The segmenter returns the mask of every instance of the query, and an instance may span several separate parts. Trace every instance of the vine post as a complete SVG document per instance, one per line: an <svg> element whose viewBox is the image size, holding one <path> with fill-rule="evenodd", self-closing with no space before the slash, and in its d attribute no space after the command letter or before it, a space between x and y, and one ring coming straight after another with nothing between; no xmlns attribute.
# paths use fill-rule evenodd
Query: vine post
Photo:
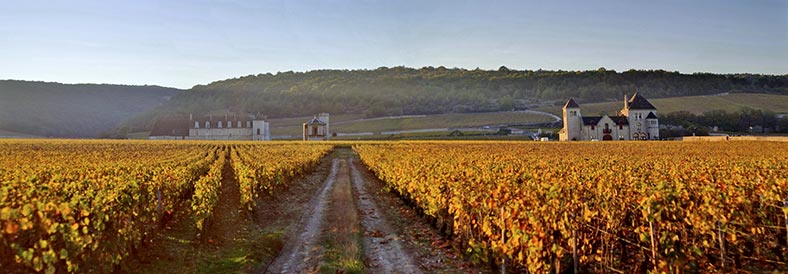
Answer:
<svg viewBox="0 0 788 274"><path fill-rule="evenodd" d="M573 268L574 272L572 273L578 273L578 266L579 262L577 246L578 244L578 236L577 229L576 227L572 229L572 237L573 241L572 242L573 264ZM572 217L572 218L575 224L577 224L576 215L576 214L573 210Z"/></svg>
<svg viewBox="0 0 788 274"><path fill-rule="evenodd" d="M501 222L501 231L502 235L501 240L501 244L502 248L505 244L506 239L506 225L505 227L506 220L504 214L504 209L502 206L500 210ZM502 274L506 274L506 270L507 260L506 254L502 254L502 263L501 272Z"/></svg>
<svg viewBox="0 0 788 274"><path fill-rule="evenodd" d="M718 234L720 249L721 251L720 256L722 264L721 265L721 269L725 269L726 264L725 259L725 244L724 237L723 226L721 221L717 221L718 230Z"/></svg>
<svg viewBox="0 0 788 274"><path fill-rule="evenodd" d="M651 247L652 263L654 267L654 270L657 271L658 270L657 249L655 232L654 225L654 221L650 218L654 218L650 216L649 223L649 230ZM649 204L648 211L648 215L651 216L652 212L652 208Z"/></svg>
<svg viewBox="0 0 788 274"><path fill-rule="evenodd" d="M163 214L162 195L161 189L159 186L157 189L157 208L158 218L162 218Z"/></svg>
<svg viewBox="0 0 788 274"><path fill-rule="evenodd" d="M786 245L788 245L788 198L787 198L783 200L783 211L785 220L786 236Z"/></svg>

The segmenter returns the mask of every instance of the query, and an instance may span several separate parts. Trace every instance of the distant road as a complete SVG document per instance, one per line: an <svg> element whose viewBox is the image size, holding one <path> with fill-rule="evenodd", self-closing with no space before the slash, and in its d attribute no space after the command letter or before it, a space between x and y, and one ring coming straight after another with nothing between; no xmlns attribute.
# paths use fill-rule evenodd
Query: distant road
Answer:
<svg viewBox="0 0 788 274"><path fill-rule="evenodd" d="M559 122L563 119L562 118L558 116L551 113L546 112L542 111L530 110L523 110L518 112L532 113L535 114L539 114L549 116L554 119L553 123Z"/></svg>

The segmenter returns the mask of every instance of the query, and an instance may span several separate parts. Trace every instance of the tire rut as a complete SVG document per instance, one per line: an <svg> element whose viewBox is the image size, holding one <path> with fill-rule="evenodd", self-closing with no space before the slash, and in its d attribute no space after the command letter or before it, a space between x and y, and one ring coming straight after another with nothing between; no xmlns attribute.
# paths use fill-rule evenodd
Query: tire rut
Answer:
<svg viewBox="0 0 788 274"><path fill-rule="evenodd" d="M319 192L310 202L307 209L305 209L297 225L291 233L289 238L279 255L271 264L264 273L301 273L314 271L318 265L322 250L320 243L324 213L327 207L328 201L328 195L333 187L339 168L339 159L335 158L332 161L330 172Z"/></svg>
<svg viewBox="0 0 788 274"><path fill-rule="evenodd" d="M353 158L350 158L349 165L351 170L352 180L357 198L357 206L361 219L361 225L364 231L363 242L367 268L365 272L370 273L423 273L410 255L403 247L403 243L402 239L388 222L386 218L380 210L371 194L367 191L368 183L360 173Z"/></svg>

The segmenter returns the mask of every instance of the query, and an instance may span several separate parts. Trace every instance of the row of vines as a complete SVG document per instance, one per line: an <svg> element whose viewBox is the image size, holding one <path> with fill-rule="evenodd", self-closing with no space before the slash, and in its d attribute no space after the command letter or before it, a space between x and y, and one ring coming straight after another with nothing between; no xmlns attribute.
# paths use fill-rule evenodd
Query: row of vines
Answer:
<svg viewBox="0 0 788 274"><path fill-rule="evenodd" d="M549 144L495 142L417 142L411 143L358 144L354 147L365 164L391 188L422 211L446 226L460 248L476 259L532 273L559 272L574 269L589 272L710 272L731 270L788 269L788 200L788 147L783 143L757 142L685 143L638 142Z"/></svg>
<svg viewBox="0 0 788 274"><path fill-rule="evenodd" d="M127 257L162 224L163 217L177 210L188 210L200 230L211 216L218 199L218 195L227 161L236 169L240 166L253 166L253 174L266 174L274 181L290 179L317 163L331 146L323 146L307 156L299 156L317 146L308 145L254 144L246 142L170 142L61 140L6 140L0 142L0 252L0 264L3 268L12 267L47 273L85 271L110 272ZM255 190L262 184L262 177L256 177ZM243 194L254 197L248 191ZM293 157L301 160L292 162Z"/></svg>

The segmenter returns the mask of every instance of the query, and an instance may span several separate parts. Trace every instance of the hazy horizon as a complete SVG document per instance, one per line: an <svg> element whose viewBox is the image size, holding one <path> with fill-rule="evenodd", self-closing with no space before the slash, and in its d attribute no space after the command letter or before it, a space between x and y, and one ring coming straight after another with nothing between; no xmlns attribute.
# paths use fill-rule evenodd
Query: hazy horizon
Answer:
<svg viewBox="0 0 788 274"><path fill-rule="evenodd" d="M602 67L618 71L660 69L683 72L787 74L788 67L788 1L738 1L723 3L712 1L666 1L658 3L619 1L583 2L479 2L405 2L349 1L295 3L280 1L222 1L218 4L208 1L142 1L115 3L96 1L15 1L0 5L6 12L0 16L1 79L73 83L103 83L133 85L155 85L185 89L200 84L252 74L325 69L370 69L400 66L419 68L424 66L493 69L503 66L520 70L592 70Z"/></svg>

